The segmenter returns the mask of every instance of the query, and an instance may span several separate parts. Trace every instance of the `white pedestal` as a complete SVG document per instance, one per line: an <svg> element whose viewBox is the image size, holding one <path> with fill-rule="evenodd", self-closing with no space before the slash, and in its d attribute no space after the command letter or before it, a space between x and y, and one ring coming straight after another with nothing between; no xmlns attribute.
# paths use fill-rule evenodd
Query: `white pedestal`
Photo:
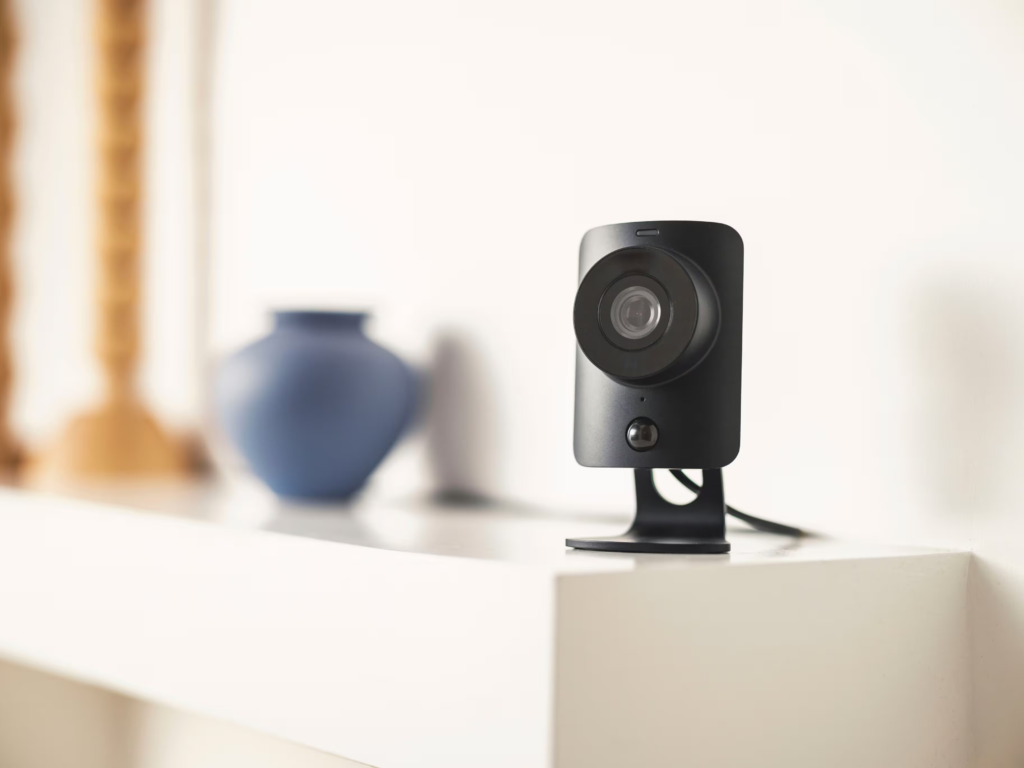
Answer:
<svg viewBox="0 0 1024 768"><path fill-rule="evenodd" d="M571 521L480 509L378 508L341 509L278 507L262 493L227 496L145 488L114 505L14 491L0 491L0 656L143 698L230 721L380 768L657 768L661 766L831 768L963 766L969 757L969 689L965 603L968 554L787 539L733 530L734 552L724 556L628 556L564 550L565 535L598 535L626 525ZM170 510L163 516L124 506Z"/></svg>

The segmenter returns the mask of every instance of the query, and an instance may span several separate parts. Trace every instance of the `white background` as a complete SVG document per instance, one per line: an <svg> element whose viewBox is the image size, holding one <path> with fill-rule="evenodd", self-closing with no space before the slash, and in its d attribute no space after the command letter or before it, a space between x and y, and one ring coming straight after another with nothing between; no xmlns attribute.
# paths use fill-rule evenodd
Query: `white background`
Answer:
<svg viewBox="0 0 1024 768"><path fill-rule="evenodd" d="M374 336L433 376L435 398L422 429L391 458L378 477L375 492L400 496L444 485L559 511L621 512L630 506L629 472L579 469L571 452L574 342L571 325L579 237L591 226L643 218L726 221L746 240L743 449L726 476L731 502L752 512L847 536L969 546L979 553L973 572L980 748L987 765L1017 765L1024 746L1017 730L1024 682L1024 530L1019 466L1024 457L1024 138L1024 8L1009 0L817 2L581 2L457 3L223 0L218 7L214 64L210 348L219 355L264 332L269 306L372 306ZM23 1L22 117L18 422L33 441L51 434L93 387L87 344L90 167L87 3L82 0ZM196 5L163 0L154 6L150 227L150 340L145 385L164 415L180 425L196 420L202 398L195 346L195 220L191 209Z"/></svg>

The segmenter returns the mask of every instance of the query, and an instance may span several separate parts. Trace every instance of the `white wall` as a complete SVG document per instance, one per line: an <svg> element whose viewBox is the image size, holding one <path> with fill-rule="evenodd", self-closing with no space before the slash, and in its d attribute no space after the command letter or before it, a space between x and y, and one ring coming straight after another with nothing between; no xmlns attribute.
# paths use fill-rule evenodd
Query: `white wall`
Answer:
<svg viewBox="0 0 1024 768"><path fill-rule="evenodd" d="M340 302L353 293L379 307L378 337L425 365L448 333L476 372L479 406L466 430L494 447L469 483L477 490L549 507L621 510L629 505L629 474L577 468L571 454L573 353L571 318L579 237L592 225L637 219L686 218L726 221L743 233L747 250L743 451L727 478L737 504L814 527L855 533L959 540L973 483L1005 476L1006 448L1018 433L1013 381L1020 352L1016 301L1023 236L1015 220L1022 193L1024 113L1024 10L985 2L752 3L584 2L457 3L226 0L222 6L216 105L214 343L227 350L262 330L267 305Z"/></svg>
<svg viewBox="0 0 1024 768"><path fill-rule="evenodd" d="M183 712L162 706L136 704L127 737L132 743L132 758L126 768L285 768L364 768L364 764L331 755L224 722Z"/></svg>

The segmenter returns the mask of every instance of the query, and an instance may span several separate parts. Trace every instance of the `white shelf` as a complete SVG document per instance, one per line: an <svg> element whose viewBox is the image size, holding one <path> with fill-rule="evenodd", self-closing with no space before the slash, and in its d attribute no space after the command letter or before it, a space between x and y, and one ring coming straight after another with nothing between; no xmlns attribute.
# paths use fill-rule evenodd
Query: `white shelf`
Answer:
<svg viewBox="0 0 1024 768"><path fill-rule="evenodd" d="M381 768L594 768L631 766L833 766L958 764L955 756L968 748L969 681L966 666L966 553L806 541L732 531L732 556L634 556L566 551L564 537L618 531L625 523L556 519L523 512L402 506L323 508L281 505L258 489L123 486L90 491L106 503L13 490L0 491L0 656L153 701L220 718Z"/></svg>

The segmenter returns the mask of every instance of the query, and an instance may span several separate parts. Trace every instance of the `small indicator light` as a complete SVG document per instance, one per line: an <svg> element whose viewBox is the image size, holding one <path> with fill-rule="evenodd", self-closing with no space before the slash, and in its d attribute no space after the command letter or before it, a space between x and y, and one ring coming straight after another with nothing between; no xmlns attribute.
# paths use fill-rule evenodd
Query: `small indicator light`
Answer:
<svg viewBox="0 0 1024 768"><path fill-rule="evenodd" d="M660 231L657 229L640 229L636 231L636 235L641 237L646 236L656 236L660 234Z"/></svg>

